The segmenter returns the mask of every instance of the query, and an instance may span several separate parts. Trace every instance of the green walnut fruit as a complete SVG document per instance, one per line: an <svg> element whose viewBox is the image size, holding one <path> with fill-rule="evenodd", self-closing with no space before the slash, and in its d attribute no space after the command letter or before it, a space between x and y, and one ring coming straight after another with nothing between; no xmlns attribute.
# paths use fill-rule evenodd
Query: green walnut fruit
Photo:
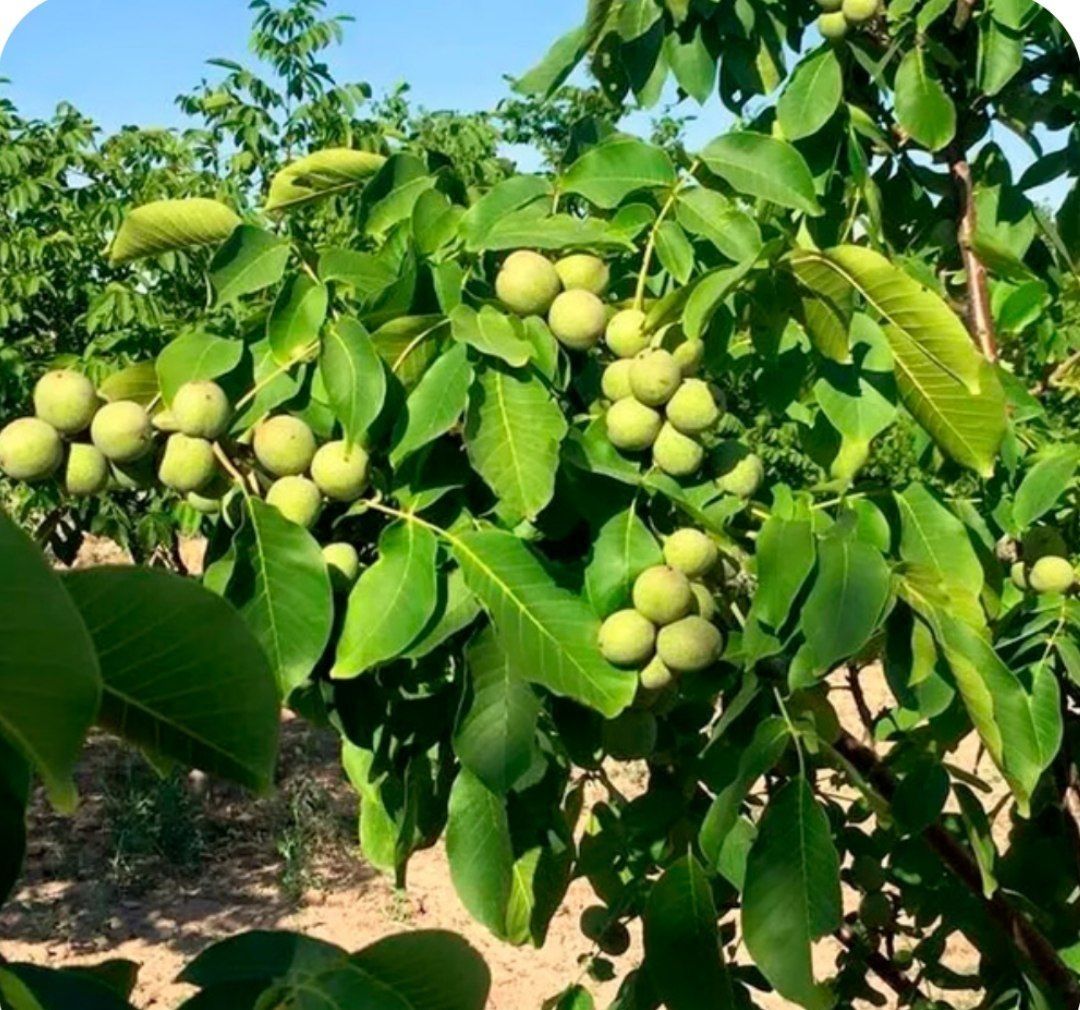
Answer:
<svg viewBox="0 0 1080 1010"><path fill-rule="evenodd" d="M692 582L691 587L694 597L693 613L709 621L713 619L717 611L716 599L708 587L698 582Z"/></svg>
<svg viewBox="0 0 1080 1010"><path fill-rule="evenodd" d="M1041 558L1030 567L1027 573L1028 586L1037 594L1058 594L1067 592L1074 586L1076 574L1070 561L1063 557L1049 555Z"/></svg>
<svg viewBox="0 0 1080 1010"><path fill-rule="evenodd" d="M723 636L717 627L702 617L689 616L661 628L657 638L657 652L662 661L675 672L694 672L706 669L718 660L723 650Z"/></svg>
<svg viewBox="0 0 1080 1010"><path fill-rule="evenodd" d="M63 461L63 445L59 433L47 422L39 418L26 417L15 420L6 426L0 434L0 470L13 479L21 481L32 482L47 479L57 472Z"/></svg>
<svg viewBox="0 0 1080 1010"><path fill-rule="evenodd" d="M634 309L627 309L616 313L608 323L605 334L605 341L609 349L619 358L634 358L649 346L649 336L646 330L646 316L644 312Z"/></svg>
<svg viewBox="0 0 1080 1010"><path fill-rule="evenodd" d="M520 316L545 315L562 289L562 283L555 267L548 259L532 251L522 250L513 253L506 259L496 278L496 293L501 302L512 312Z"/></svg>
<svg viewBox="0 0 1080 1010"><path fill-rule="evenodd" d="M83 443L75 443L70 446L63 473L63 486L67 494L76 497L92 496L102 493L108 485L110 477L108 461L95 446Z"/></svg>
<svg viewBox="0 0 1080 1010"><path fill-rule="evenodd" d="M370 461L368 453L358 445L349 446L345 441L335 441L322 446L316 453L311 463L311 475L319 489L330 499L343 502L352 502L360 498L368 486Z"/></svg>
<svg viewBox="0 0 1080 1010"><path fill-rule="evenodd" d="M200 490L206 487L215 476L217 469L212 443L205 439L191 437L177 432L169 437L158 470L158 478L163 485L184 494Z"/></svg>
<svg viewBox="0 0 1080 1010"><path fill-rule="evenodd" d="M670 686L675 680L673 671L657 656L652 659L639 675L639 682L642 689L648 692L659 692Z"/></svg>
<svg viewBox="0 0 1080 1010"><path fill-rule="evenodd" d="M654 445L663 425L662 416L656 411L640 403L631 397L617 401L609 408L606 415L606 427L608 438L616 448L630 452L644 451Z"/></svg>
<svg viewBox="0 0 1080 1010"><path fill-rule="evenodd" d="M646 663L653 655L655 650L656 628L650 621L636 610L626 609L615 613L606 619L601 626L598 639L599 648L605 659L617 666L635 667Z"/></svg>
<svg viewBox="0 0 1080 1010"><path fill-rule="evenodd" d="M655 749L657 738L657 720L651 713L629 708L613 720L604 723L602 731L602 740L605 751L612 757L622 761L642 760L651 755Z"/></svg>
<svg viewBox="0 0 1080 1010"><path fill-rule="evenodd" d="M832 41L839 41L846 37L849 25L847 19L841 11L823 13L817 20L817 27L823 38Z"/></svg>
<svg viewBox="0 0 1080 1010"><path fill-rule="evenodd" d="M88 378L74 371L65 369L47 372L37 383L34 390L33 399L36 416L64 435L73 435L83 431L89 426L99 406L99 401L95 388Z"/></svg>
<svg viewBox="0 0 1080 1010"><path fill-rule="evenodd" d="M668 403L683 382L681 370L671 352L661 349L644 352L634 359L630 374L632 390L635 397L639 402L651 407L658 407Z"/></svg>
<svg viewBox="0 0 1080 1010"><path fill-rule="evenodd" d="M605 305L596 295L584 290L571 290L559 294L551 306L548 317L548 324L552 333L563 346L573 351L586 351L597 345L603 337L607 321L607 311Z"/></svg>
<svg viewBox="0 0 1080 1010"><path fill-rule="evenodd" d="M312 527L320 514L322 502L321 493L314 482L302 476L291 475L280 478L270 488L266 496L266 502L277 509L288 520L306 528Z"/></svg>
<svg viewBox="0 0 1080 1010"><path fill-rule="evenodd" d="M596 942L601 952L611 957L619 957L626 953L630 946L631 940L627 927L622 922L614 922Z"/></svg>
<svg viewBox="0 0 1080 1010"><path fill-rule="evenodd" d="M610 283L610 270L606 263L598 257L587 254L571 254L555 262L555 269L559 276L563 287L567 291L581 290L591 293L599 298L604 296Z"/></svg>
<svg viewBox="0 0 1080 1010"><path fill-rule="evenodd" d="M117 463L131 463L144 457L150 450L153 444L153 428L147 411L139 404L132 401L119 401L104 405L94 416L91 426L91 440L110 461Z"/></svg>
<svg viewBox="0 0 1080 1010"><path fill-rule="evenodd" d="M1014 586L1018 589L1025 592L1029 590L1029 586L1027 576L1027 567L1023 561L1017 561L1011 566L1010 573L1010 578Z"/></svg>
<svg viewBox="0 0 1080 1010"><path fill-rule="evenodd" d="M683 573L690 579L699 579L713 569L719 560L719 550L714 541L702 531L694 528L683 528L676 531L665 540L663 551L665 560L669 566Z"/></svg>
<svg viewBox="0 0 1080 1010"><path fill-rule="evenodd" d="M864 896L859 906L859 917L862 923L868 930L875 931L883 930L892 925L894 917L894 911L892 903L888 896L881 891L875 891Z"/></svg>
<svg viewBox="0 0 1080 1010"><path fill-rule="evenodd" d="M880 0L843 0L841 8L844 17L850 24L862 24L874 18L880 12Z"/></svg>
<svg viewBox="0 0 1080 1010"><path fill-rule="evenodd" d="M679 367L684 378L688 378L697 374L703 362L705 353L705 346L703 341L699 339L687 339L673 348L671 352Z"/></svg>
<svg viewBox="0 0 1080 1010"><path fill-rule="evenodd" d="M1021 555L1025 563L1030 567L1044 556L1064 556L1068 554L1068 548L1062 535L1056 528L1045 526L1032 527L1022 538Z"/></svg>
<svg viewBox="0 0 1080 1010"><path fill-rule="evenodd" d="M634 584L632 594L634 607L644 618L661 627L680 620L690 614L694 605L694 597L690 582L683 573L666 565L649 568L638 577Z"/></svg>
<svg viewBox="0 0 1080 1010"><path fill-rule="evenodd" d="M330 574L332 584L335 590L341 592L348 591L355 583L359 577L360 565L359 556L355 547L348 543L339 542L329 544L323 548L322 553Z"/></svg>
<svg viewBox="0 0 1080 1010"><path fill-rule="evenodd" d="M226 431L231 417L231 406L225 393L217 383L210 381L189 382L180 387L173 399L171 411L179 432L192 437L215 440Z"/></svg>
<svg viewBox="0 0 1080 1010"><path fill-rule="evenodd" d="M289 415L279 415L264 422L256 429L253 446L257 460L266 471L276 477L294 476L304 473L311 464L316 452L316 440L311 428L303 421Z"/></svg>
<svg viewBox="0 0 1080 1010"><path fill-rule="evenodd" d="M885 885L887 877L880 859L864 854L856 857L853 862L851 869L851 878L856 887L865 892L871 893L881 891Z"/></svg>
<svg viewBox="0 0 1080 1010"><path fill-rule="evenodd" d="M153 428L157 431L171 434L180 431L180 426L175 416L170 410L160 410L152 416L151 421Z"/></svg>
<svg viewBox="0 0 1080 1010"><path fill-rule="evenodd" d="M579 920L580 932L591 941L596 942L608 927L611 920L611 914L605 906L590 906L583 911Z"/></svg>
<svg viewBox="0 0 1080 1010"><path fill-rule="evenodd" d="M223 481L219 472L207 487L197 492L189 492L185 499L188 505L196 511L205 515L214 515L221 512L223 505L223 499L229 488L227 481Z"/></svg>
<svg viewBox="0 0 1080 1010"><path fill-rule="evenodd" d="M700 434L712 428L717 422L720 412L714 396L707 383L696 379L687 379L682 383L666 406L666 416L670 424L683 434L692 436Z"/></svg>
<svg viewBox="0 0 1080 1010"><path fill-rule="evenodd" d="M656 466L668 475L676 477L688 477L698 472L704 461L704 449L699 443L675 429L671 424L665 422L653 446L653 461Z"/></svg>
<svg viewBox="0 0 1080 1010"><path fill-rule="evenodd" d="M753 497L761 487L765 477L764 466L759 457L751 453L744 455L733 463L716 481L718 488L723 492L745 500Z"/></svg>
<svg viewBox="0 0 1080 1010"><path fill-rule="evenodd" d="M613 402L633 396L630 382L630 371L632 364L630 360L620 359L607 366L603 373L601 385L604 397Z"/></svg>

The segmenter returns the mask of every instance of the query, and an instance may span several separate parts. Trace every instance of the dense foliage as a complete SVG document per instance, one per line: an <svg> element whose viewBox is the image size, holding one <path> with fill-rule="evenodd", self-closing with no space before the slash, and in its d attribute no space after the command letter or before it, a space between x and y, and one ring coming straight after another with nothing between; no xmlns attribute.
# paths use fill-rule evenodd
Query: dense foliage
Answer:
<svg viewBox="0 0 1080 1010"><path fill-rule="evenodd" d="M0 433L0 467L49 501L153 494L211 542L203 587L145 569L50 575L14 528L4 534L40 592L39 622L72 621L56 648L87 650L60 663L41 652L21 599L0 673L9 836L18 837L29 761L63 803L80 738L94 716L150 753L263 786L272 763L272 729L221 705L283 703L341 733L343 767L359 796L363 857L405 886L410 855L444 837L455 888L469 913L505 942L540 945L572 879L586 877L598 899L582 918L588 976L611 977L641 920L645 961L627 968L616 1008L748 1007L765 990L811 1010L891 996L903 1005L1068 1008L1080 1000L1080 775L1075 700L1080 694L1076 407L1080 222L1077 53L1060 25L1031 0L738 3L704 0L590 0L586 20L519 81L503 116L544 146L550 171L516 175L500 157L488 120L421 117L393 132L356 117L363 90L333 87L317 54L343 27L308 0L281 12L257 0L258 49L292 85L275 98L243 67L183 101L208 121L168 199L133 200L98 272L150 299L208 280L210 305L146 323L156 355L95 372L66 357L42 377L32 357L33 411ZM452 938L420 934L352 955L281 935L237 939L192 965L190 979L249 1006L297 1005L301 988L327 1005L364 1005L366 986L397 984L402 1005L469 1009L484 1004L486 975ZM613 129L624 105L652 106L672 89L703 103L717 92L739 124L695 152L662 127L650 142ZM461 990L436 996L422 986L423 960L461 958ZM205 694L173 690L195 655L226 643L232 652L207 658ZM643 792L628 798L610 774L619 761L648 762ZM977 972L964 973L942 955L957 933L978 953ZM0 970L0 986L28 986L27 1008L54 1006L15 968ZM1037 156L1021 175L1000 138L1007 127ZM591 1008L586 976L552 1004ZM169 660L147 680L146 626ZM600 93L565 86L586 62ZM35 669L42 689L24 708L18 686ZM234 662L249 691L212 675ZM866 692L884 678L886 702L874 712ZM1027 195L1049 183L1058 207Z"/></svg>

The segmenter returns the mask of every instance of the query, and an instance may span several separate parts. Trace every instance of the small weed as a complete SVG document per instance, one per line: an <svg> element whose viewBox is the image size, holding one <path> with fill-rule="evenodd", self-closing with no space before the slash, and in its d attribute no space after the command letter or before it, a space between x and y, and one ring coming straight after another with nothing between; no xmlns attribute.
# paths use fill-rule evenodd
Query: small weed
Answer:
<svg viewBox="0 0 1080 1010"><path fill-rule="evenodd" d="M277 833L276 849L283 862L279 885L284 898L291 903L299 902L308 890L321 886L323 882L315 864L320 853L330 848L340 847L343 841L342 828L332 797L322 785L309 779L300 778L284 783L282 797L284 804L283 815Z"/></svg>

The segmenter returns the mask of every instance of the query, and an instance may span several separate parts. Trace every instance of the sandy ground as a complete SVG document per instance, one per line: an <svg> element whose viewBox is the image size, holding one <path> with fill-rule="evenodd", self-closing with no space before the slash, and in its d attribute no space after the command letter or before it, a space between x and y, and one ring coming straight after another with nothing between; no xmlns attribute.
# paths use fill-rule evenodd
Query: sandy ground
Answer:
<svg viewBox="0 0 1080 1010"><path fill-rule="evenodd" d="M0 914L0 936L7 959L56 966L126 957L142 965L133 1001L139 1008L175 1008L192 990L173 981L184 964L210 943L241 929L294 929L354 950L395 931L424 928L452 929L464 935L485 957L493 974L489 1010L540 1010L541 1004L573 981L585 981L600 1007L606 1007L617 991L618 979L603 983L583 978L588 945L577 928L581 910L594 902L587 882L575 881L542 949L514 949L494 939L468 916L455 895L442 846L417 854L410 863L407 894L366 866L355 847L355 797L339 772L334 738L294 721L285 727L278 795L257 801L225 786L212 785L194 799L187 813L205 841L191 865L171 865L161 854L128 858L117 854L116 806L133 759L108 738L92 739L80 772L82 803L73 823L56 817L38 796L31 817L31 849L23 888ZM309 877L301 894L286 898L281 884L284 862L279 846L289 822L288 803L300 784L305 795L314 791L325 828L311 847ZM945 958L954 968L972 970L974 952L956 935ZM91 564L119 561L110 544L90 543L81 562ZM834 692L843 722L853 731L861 726L848 692ZM631 950L616 962L620 977L641 962L640 937L635 927ZM644 767L619 768L620 786L631 793L644 781ZM882 678L870 679L867 701L874 712L888 702ZM816 951L822 973L830 970L836 948L826 941ZM970 770L978 760L974 741L955 760ZM762 1010L781 1010L792 1005L778 998L758 997ZM195 570L201 561L198 543L185 549L185 560ZM844 899L849 912L857 905L858 896L849 892Z"/></svg>

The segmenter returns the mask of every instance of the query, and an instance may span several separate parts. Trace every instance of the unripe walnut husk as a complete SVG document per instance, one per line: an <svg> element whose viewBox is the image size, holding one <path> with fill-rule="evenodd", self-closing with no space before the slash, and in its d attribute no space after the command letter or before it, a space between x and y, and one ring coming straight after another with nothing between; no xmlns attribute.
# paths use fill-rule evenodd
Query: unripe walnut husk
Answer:
<svg viewBox="0 0 1080 1010"><path fill-rule="evenodd" d="M630 369L632 364L629 360L619 359L606 367L603 374L601 384L603 396L612 402L631 397L633 392L630 383Z"/></svg>
<svg viewBox="0 0 1080 1010"><path fill-rule="evenodd" d="M818 29L823 38L832 41L839 41L846 37L849 27L848 21L841 11L823 13L817 20Z"/></svg>
<svg viewBox="0 0 1080 1010"><path fill-rule="evenodd" d="M112 462L124 464L134 462L146 456L153 444L153 430L148 413L141 405L132 401L118 401L104 405L95 415L91 425L91 439L100 451Z"/></svg>
<svg viewBox="0 0 1080 1010"><path fill-rule="evenodd" d="M717 627L703 618L696 616L689 616L660 629L657 640L657 652L662 661L675 672L696 672L706 669L718 660L723 650L723 636Z"/></svg>
<svg viewBox="0 0 1080 1010"><path fill-rule="evenodd" d="M266 496L266 502L277 509L288 520L306 528L313 526L321 511L322 502L320 491L313 481L301 476L291 475L279 479L270 488Z"/></svg>
<svg viewBox="0 0 1080 1010"><path fill-rule="evenodd" d="M59 434L50 424L39 418L26 417L13 421L0 432L0 470L14 480L33 482L47 479L55 474L63 463L63 444Z"/></svg>
<svg viewBox="0 0 1080 1010"><path fill-rule="evenodd" d="M619 358L633 358L646 349L649 344L649 336L645 329L646 317L644 312L634 309L626 309L615 314L608 323L605 334L605 342L610 350Z"/></svg>
<svg viewBox="0 0 1080 1010"><path fill-rule="evenodd" d="M881 0L842 0L841 10L846 20L852 24L862 24L874 18L881 10Z"/></svg>
<svg viewBox="0 0 1080 1010"><path fill-rule="evenodd" d="M674 682L675 678L673 671L656 655L641 672L639 678L639 682L642 690L652 693L664 690Z"/></svg>
<svg viewBox="0 0 1080 1010"><path fill-rule="evenodd" d="M699 582L692 582L691 586L695 600L693 613L705 619L710 621L715 617L717 610L715 597L708 587Z"/></svg>
<svg viewBox="0 0 1080 1010"><path fill-rule="evenodd" d="M606 619L600 627L598 642L602 655L612 664L624 667L637 667L647 662L655 652L656 629L653 623L633 608L617 612Z"/></svg>
<svg viewBox="0 0 1080 1010"><path fill-rule="evenodd" d="M1038 594L1058 594L1068 592L1073 586L1076 580L1076 573L1070 561L1063 557L1049 555L1041 558L1030 567L1027 573L1027 581L1030 588Z"/></svg>
<svg viewBox="0 0 1080 1010"><path fill-rule="evenodd" d="M713 540L701 530L687 527L676 531L665 540L663 551L665 560L669 566L683 573L691 580L700 579L713 569L719 560L719 549Z"/></svg>
<svg viewBox="0 0 1080 1010"><path fill-rule="evenodd" d="M173 399L171 410L178 431L188 436L212 440L219 438L227 429L231 416L231 407L227 395L217 383L210 381L189 382L180 387Z"/></svg>
<svg viewBox="0 0 1080 1010"><path fill-rule="evenodd" d="M764 480L764 466L760 458L737 445L729 445L721 454L723 471L716 481L718 488L722 491L745 500L753 497L760 488Z"/></svg>
<svg viewBox="0 0 1080 1010"><path fill-rule="evenodd" d="M655 442L663 425L663 420L660 414L631 397L617 401L608 410L606 416L606 428L609 439L616 448L630 452L642 451L651 447Z"/></svg>
<svg viewBox="0 0 1080 1010"><path fill-rule="evenodd" d="M598 257L588 254L571 254L557 261L555 267L564 289L568 291L580 290L588 292L600 298L606 293L610 282L610 271L606 263Z"/></svg>
<svg viewBox="0 0 1080 1010"><path fill-rule="evenodd" d="M673 348L671 352L676 361L684 378L690 378L697 374L703 362L705 353L705 346L703 341L699 339L687 339Z"/></svg>
<svg viewBox="0 0 1080 1010"><path fill-rule="evenodd" d="M158 470L158 478L163 485L184 494L198 491L206 487L216 475L217 467L212 444L206 439L190 437L177 432L169 437Z"/></svg>
<svg viewBox="0 0 1080 1010"><path fill-rule="evenodd" d="M607 320L607 311L605 305L596 295L584 290L564 291L557 296L550 309L548 319L549 328L560 344L571 350L586 351L597 345L603 337Z"/></svg>
<svg viewBox="0 0 1080 1010"><path fill-rule="evenodd" d="M35 412L38 417L49 424L60 433L66 435L75 435L87 429L100 405L96 390L88 378L73 370L64 369L47 372L36 384L33 397Z"/></svg>
<svg viewBox="0 0 1080 1010"><path fill-rule="evenodd" d="M638 577L633 587L632 595L635 609L655 625L664 626L679 620L690 614L694 604L694 597L689 580L684 574L668 565L650 567Z"/></svg>
<svg viewBox="0 0 1080 1010"><path fill-rule="evenodd" d="M714 427L721 414L713 394L707 383L696 379L687 379L682 383L666 406L666 417L670 424L685 435L692 436L701 434Z"/></svg>
<svg viewBox="0 0 1080 1010"><path fill-rule="evenodd" d="M704 449L698 442L676 430L670 423L664 423L653 447L653 461L656 466L668 475L675 477L688 477L698 472L704 461Z"/></svg>
<svg viewBox="0 0 1080 1010"><path fill-rule="evenodd" d="M644 352L633 360L630 376L634 397L642 403L651 407L658 407L667 403L679 388L683 380L681 370L671 353L661 349Z"/></svg>
<svg viewBox="0 0 1080 1010"><path fill-rule="evenodd" d="M294 476L304 473L312 463L316 450L316 439L311 429L304 421L289 415L280 415L270 418L259 425L255 432L253 446L258 463L270 474L277 477Z"/></svg>
<svg viewBox="0 0 1080 1010"><path fill-rule="evenodd" d="M109 464L104 455L93 445L82 443L75 443L69 447L67 459L64 467L63 482L65 492L74 497L86 497L102 493L108 485L110 477Z"/></svg>
<svg viewBox="0 0 1080 1010"><path fill-rule="evenodd" d="M352 544L341 542L327 544L322 551L323 557L328 567L333 587L337 592L347 592L355 583L359 577L360 565L358 552Z"/></svg>
<svg viewBox="0 0 1080 1010"><path fill-rule="evenodd" d="M370 460L367 452L358 445L349 446L343 441L335 441L322 446L316 453L311 463L311 474L317 486L327 497L336 501L351 502L360 498L368 486Z"/></svg>
<svg viewBox="0 0 1080 1010"><path fill-rule="evenodd" d="M545 315L562 289L562 283L554 266L548 259L532 251L521 250L511 254L505 261L496 278L496 292L499 299L510 311L520 316Z"/></svg>

